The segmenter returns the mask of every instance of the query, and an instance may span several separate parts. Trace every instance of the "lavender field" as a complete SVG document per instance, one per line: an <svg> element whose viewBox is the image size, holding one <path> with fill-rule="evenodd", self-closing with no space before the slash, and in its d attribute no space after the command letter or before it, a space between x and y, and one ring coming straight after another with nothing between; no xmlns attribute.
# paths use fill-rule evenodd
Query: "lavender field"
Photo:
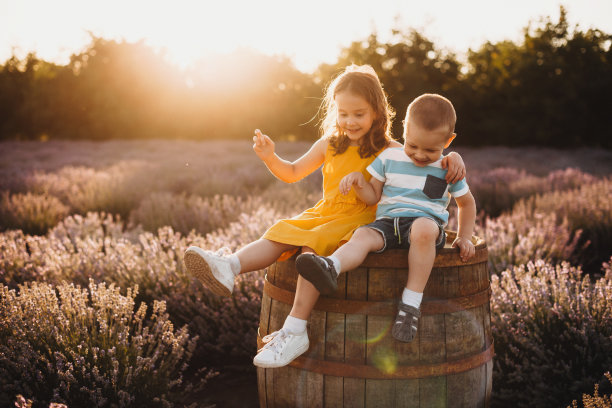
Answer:
<svg viewBox="0 0 612 408"><path fill-rule="evenodd" d="M225 300L211 294L185 272L181 255L190 244L213 250L225 246L233 250L259 237L275 220L298 213L320 199L322 178L318 172L291 186L276 180L256 157L247 138L246 142L128 141L92 142L0 142L0 405L47 406L52 402L74 407L93 406L257 406L255 374L251 362L256 350L256 333L262 288L262 273L242 275L234 297ZM456 149L466 161L469 182L479 210L476 234L485 237L489 251L492 286L491 310L495 350L493 407L610 407L612 353L612 151L589 149L566 151L537 148L498 148ZM278 142L276 147L281 156L294 159L307 150L308 143ZM224 386L241 387L251 400L234 401L220 390Z"/></svg>

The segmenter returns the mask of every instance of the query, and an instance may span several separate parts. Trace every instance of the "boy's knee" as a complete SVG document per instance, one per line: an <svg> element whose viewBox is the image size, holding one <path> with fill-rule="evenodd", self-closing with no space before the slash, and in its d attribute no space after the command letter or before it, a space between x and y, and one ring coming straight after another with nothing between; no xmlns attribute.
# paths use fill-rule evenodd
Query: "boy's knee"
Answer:
<svg viewBox="0 0 612 408"><path fill-rule="evenodd" d="M356 230L353 234L351 241L363 245L370 247L373 246L377 246L382 239L381 233L371 228L361 227Z"/></svg>
<svg viewBox="0 0 612 408"><path fill-rule="evenodd" d="M440 232L438 225L432 220L425 218L417 218L412 225L410 233L410 243L431 243L435 244L436 241Z"/></svg>

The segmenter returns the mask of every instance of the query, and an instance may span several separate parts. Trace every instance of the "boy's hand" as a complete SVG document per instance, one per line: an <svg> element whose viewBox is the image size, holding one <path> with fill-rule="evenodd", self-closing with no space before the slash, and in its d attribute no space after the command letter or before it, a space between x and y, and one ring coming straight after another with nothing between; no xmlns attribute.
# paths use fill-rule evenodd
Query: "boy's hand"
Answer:
<svg viewBox="0 0 612 408"><path fill-rule="evenodd" d="M341 179L339 186L339 190L341 194L346 195L350 192L353 185L356 184L358 188L362 188L365 186L366 180L361 172L352 172Z"/></svg>
<svg viewBox="0 0 612 408"><path fill-rule="evenodd" d="M275 145L273 141L266 135L262 134L260 130L256 128L255 132L255 136L253 138L253 149L257 155L261 160L265 161L273 156L275 151Z"/></svg>
<svg viewBox="0 0 612 408"><path fill-rule="evenodd" d="M452 152L445 156L442 160L441 164L443 169L447 169L447 173L445 179L448 184L455 183L459 181L465 177L466 171L465 166L463 160L459 154L455 152Z"/></svg>
<svg viewBox="0 0 612 408"><path fill-rule="evenodd" d="M467 262L469 259L475 255L475 248L471 240L463 237L458 237L452 242L452 247L458 247L460 251L460 256L463 262Z"/></svg>

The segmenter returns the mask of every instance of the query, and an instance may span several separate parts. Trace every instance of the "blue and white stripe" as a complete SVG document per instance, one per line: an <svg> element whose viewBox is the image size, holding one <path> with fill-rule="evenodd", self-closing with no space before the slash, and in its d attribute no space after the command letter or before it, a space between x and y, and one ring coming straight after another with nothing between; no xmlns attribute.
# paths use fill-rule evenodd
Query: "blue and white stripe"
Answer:
<svg viewBox="0 0 612 408"><path fill-rule="evenodd" d="M441 167L442 155L436 162L424 167L416 166L405 153L402 147L388 148L384 151L368 166L367 170L375 178L384 183L381 199L378 204L376 218L393 217L424 217L433 218L444 226L448 223L448 214L447 207L450 201L450 197L459 197L469 192L469 187L465 179L447 186L441 198L437 199L430 199L423 191L428 174L443 179L445 178L447 171Z"/></svg>

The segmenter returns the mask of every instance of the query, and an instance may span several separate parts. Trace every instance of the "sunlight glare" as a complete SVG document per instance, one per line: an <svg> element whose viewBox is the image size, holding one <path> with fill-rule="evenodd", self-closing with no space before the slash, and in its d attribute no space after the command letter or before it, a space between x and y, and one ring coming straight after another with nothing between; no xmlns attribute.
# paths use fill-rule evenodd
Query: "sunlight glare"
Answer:
<svg viewBox="0 0 612 408"><path fill-rule="evenodd" d="M278 2L277 7L263 8L260 3L243 3L229 2L217 3L213 6L209 3L187 3L183 1L173 5L173 18L163 18L167 11L162 8L147 8L147 13L152 12L157 14L159 19L165 21L161 27L149 27L145 40L153 45L157 45L166 50L169 58L172 62L183 68L187 67L208 56L216 54L226 54L241 48L257 48L268 54L279 53L279 42L283 41L283 31L288 30L286 15L288 6ZM290 49L288 44L283 44L285 49Z"/></svg>

